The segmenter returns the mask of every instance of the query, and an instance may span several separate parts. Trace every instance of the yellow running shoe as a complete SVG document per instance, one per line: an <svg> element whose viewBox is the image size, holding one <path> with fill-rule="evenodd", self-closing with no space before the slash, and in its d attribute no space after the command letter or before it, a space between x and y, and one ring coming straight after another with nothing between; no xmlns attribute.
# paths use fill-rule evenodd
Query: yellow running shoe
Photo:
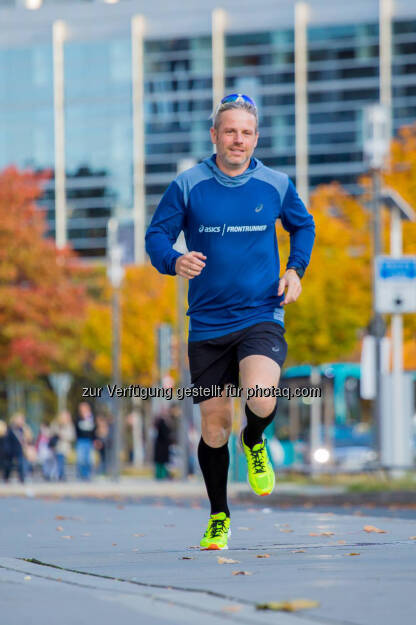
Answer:
<svg viewBox="0 0 416 625"><path fill-rule="evenodd" d="M265 496L271 494L275 485L275 473L270 461L266 447L265 440L251 448L244 443L242 430L240 437L241 445L247 460L248 468L248 480L251 487L256 494L260 496Z"/></svg>
<svg viewBox="0 0 416 625"><path fill-rule="evenodd" d="M231 535L230 524L230 518L226 516L226 512L221 512L210 516L207 529L200 543L201 550L221 550L228 549L227 543L229 535Z"/></svg>

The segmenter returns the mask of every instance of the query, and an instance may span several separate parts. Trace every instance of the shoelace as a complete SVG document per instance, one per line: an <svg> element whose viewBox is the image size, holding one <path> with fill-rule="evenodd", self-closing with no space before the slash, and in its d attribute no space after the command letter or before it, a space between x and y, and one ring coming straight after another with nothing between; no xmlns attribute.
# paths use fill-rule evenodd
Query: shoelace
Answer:
<svg viewBox="0 0 416 625"><path fill-rule="evenodd" d="M253 463L253 466L255 473L261 473L265 472L265 462L262 453L264 450L264 448L259 450L255 450L251 449L250 451Z"/></svg>
<svg viewBox="0 0 416 625"><path fill-rule="evenodd" d="M220 536L225 530L225 520L217 519L216 520L212 520L212 523L210 529L210 537L212 538Z"/></svg>

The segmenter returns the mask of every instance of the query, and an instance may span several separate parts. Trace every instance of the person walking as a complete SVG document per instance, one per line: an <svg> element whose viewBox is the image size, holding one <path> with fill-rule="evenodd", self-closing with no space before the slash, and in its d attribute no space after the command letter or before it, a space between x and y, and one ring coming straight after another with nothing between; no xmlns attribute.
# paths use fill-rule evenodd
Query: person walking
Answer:
<svg viewBox="0 0 416 625"><path fill-rule="evenodd" d="M90 406L87 402L81 402L78 407L78 415L75 423L76 435L76 446L77 468L78 477L84 480L89 480L91 476L93 459L92 458L93 447L96 434L96 426L95 419Z"/></svg>
<svg viewBox="0 0 416 625"><path fill-rule="evenodd" d="M6 482L9 480L13 468L16 468L20 482L24 482L26 477L25 464L25 459L24 455L25 451L25 416L21 413L16 413L10 418L10 422L6 432L4 446L5 450L4 473L4 478Z"/></svg>
<svg viewBox="0 0 416 625"><path fill-rule="evenodd" d="M107 419L104 415L97 415L96 420L96 432L95 436L94 447L98 453L99 458L98 471L99 475L106 475L108 471L111 458L111 449L112 449L109 423Z"/></svg>
<svg viewBox="0 0 416 625"><path fill-rule="evenodd" d="M51 422L51 437L56 440L54 448L57 466L57 479L60 481L66 481L66 465L68 456L71 450L72 444L75 440L75 429L69 410L64 410Z"/></svg>
<svg viewBox="0 0 416 625"><path fill-rule="evenodd" d="M8 452L7 447L7 424L4 420L0 420L0 476L3 478L7 462L7 456Z"/></svg>
<svg viewBox="0 0 416 625"><path fill-rule="evenodd" d="M258 112L255 102L246 94L230 94L222 99L214 114L210 134L217 153L178 176L169 186L162 198L146 233L146 249L154 266L163 274L178 275L189 280L188 300L190 317L188 351L194 403L200 403L202 435L198 447L198 457L211 506L211 515L200 545L201 549L227 549L230 530L230 512L227 500L227 478L229 466L228 440L231 432L232 399L229 395L229 385L238 386L240 377L244 394L247 423L239 437L247 462L249 484L258 496L270 495L276 480L263 437L264 430L274 419L277 408L276 391L287 352L284 323L284 306L297 300L301 292L301 279L309 263L315 236L314 219L308 212L287 175L269 168L252 156L258 140ZM281 279L275 223L278 218L290 236L290 255ZM182 254L172 248L183 229L189 252Z"/></svg>
<svg viewBox="0 0 416 625"><path fill-rule="evenodd" d="M157 416L154 422L155 437L154 442L154 454L153 454L155 473L155 478L158 480L168 479L171 477L167 466L170 460L170 449L172 441L171 433L170 420L167 411L161 411Z"/></svg>

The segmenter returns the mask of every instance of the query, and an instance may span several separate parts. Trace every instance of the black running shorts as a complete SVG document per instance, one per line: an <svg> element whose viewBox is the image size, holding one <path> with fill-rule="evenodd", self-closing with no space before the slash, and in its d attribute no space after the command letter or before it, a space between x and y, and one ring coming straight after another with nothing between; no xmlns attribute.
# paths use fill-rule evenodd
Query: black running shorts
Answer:
<svg viewBox="0 0 416 625"><path fill-rule="evenodd" d="M287 355L287 344L284 336L285 330L280 324L273 322L262 322L217 338L200 341L192 341L188 343L188 352L190 367L191 381L195 388L200 387L207 389L218 385L223 389L228 383L238 387L239 381L239 362L248 355L261 355L269 357L282 367ZM204 392L193 397L193 402L197 404L216 395Z"/></svg>

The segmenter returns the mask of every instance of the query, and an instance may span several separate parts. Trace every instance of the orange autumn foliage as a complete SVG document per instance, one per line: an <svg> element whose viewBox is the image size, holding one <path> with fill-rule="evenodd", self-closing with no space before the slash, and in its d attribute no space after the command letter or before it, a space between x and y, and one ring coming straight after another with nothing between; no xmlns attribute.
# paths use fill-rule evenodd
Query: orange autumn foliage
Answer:
<svg viewBox="0 0 416 625"><path fill-rule="evenodd" d="M416 123L411 126L403 127L399 132L398 136L392 143L390 167L384 176L384 183L395 189L412 207L416 213ZM416 313L404 315L404 369L416 370ZM403 254L416 255L416 222L403 221ZM387 240L385 249L390 250Z"/></svg>
<svg viewBox="0 0 416 625"><path fill-rule="evenodd" d="M312 196L309 209L314 217L316 225L316 239L311 261L302 284L303 291L297 302L286 307L285 322L290 349L287 364L310 363L317 364L325 362L354 359L360 335L370 318L371 295L369 217L357 200L344 191L338 183L318 187ZM289 254L289 238L286 232L280 230L278 235L282 268Z"/></svg>
<svg viewBox="0 0 416 625"><path fill-rule="evenodd" d="M46 223L44 214L37 208L36 203L42 192L42 182L46 176L26 171L20 172L12 166L0 173L0 378L32 379L50 372L70 369L79 353L78 342L78 326L83 317L85 302L85 291L78 281L79 271L75 266L75 257L69 249L57 250L54 240L45 238Z"/></svg>
<svg viewBox="0 0 416 625"><path fill-rule="evenodd" d="M157 326L161 323L176 323L176 301L175 282L172 277L159 274L149 265L127 268L122 287L121 296L121 370L123 384L153 385L157 380L156 357L156 336ZM90 366L103 378L108 380L111 376L111 288L108 281L103 279L104 287L99 299L89 303L87 320L83 328L82 341L88 353Z"/></svg>
<svg viewBox="0 0 416 625"><path fill-rule="evenodd" d="M319 186L312 195L309 208L315 219L317 235L311 261L302 284L303 291L298 301L286 307L285 322L290 347L287 364L310 363L316 364L333 361L347 360L360 361L361 340L372 314L371 259L372 252L371 215L367 205L368 193L356 198L348 194L337 182L327 185ZM416 211L416 125L401 130L397 139L392 142L390 169L383 176L385 184L396 189ZM416 314L404 314L404 367L408 370L416 370ZM416 254L416 223L405 221L403 225L403 254ZM278 235L282 272L289 254L289 239L287 233L279 228ZM389 240L390 222L387 210L382 210L382 229L383 253L390 254ZM368 178L363 178L362 183L368 185ZM385 319L389 326L389 315Z"/></svg>

